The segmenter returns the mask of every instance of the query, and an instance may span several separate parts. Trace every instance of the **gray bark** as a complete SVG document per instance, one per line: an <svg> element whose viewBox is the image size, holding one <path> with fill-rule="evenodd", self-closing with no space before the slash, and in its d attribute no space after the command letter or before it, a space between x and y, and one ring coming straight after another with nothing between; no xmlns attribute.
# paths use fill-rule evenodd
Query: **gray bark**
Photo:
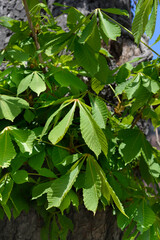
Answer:
<svg viewBox="0 0 160 240"><path fill-rule="evenodd" d="M98 211L95 216L90 212L88 212L82 205L79 209L79 212L72 210L69 216L73 221L75 227L73 233L69 233L68 240L120 240L122 236L122 232L118 229L116 221L116 217L113 216L111 208L107 208L106 211ZM35 211L31 210L28 214L22 213L16 220L12 218L10 222L6 218L0 221L0 240L40 240L40 229L43 225L43 220L39 217ZM119 65L127 61L139 56L143 57L141 61L148 60L152 58L152 54L147 48L140 44L140 48L136 46L133 41L133 37L126 32L122 30L122 35L117 42L111 41L108 48L111 53L114 57L114 60L112 62L112 67ZM125 18L120 16L115 19L121 23L121 24L130 29L131 27L131 11L130 0L83 0L76 0L78 1L70 0L57 0L57 2L68 5L73 6L77 8L85 14L87 14L94 9L102 7L103 8L113 7L125 9L130 13L130 19ZM0 0L0 16L8 16L17 19L25 19L25 12L21 3L21 0ZM0 26L0 49L3 49L6 44L9 40L11 33L7 30ZM60 8L52 5L56 0L48 0L48 4L50 7L54 16L57 16L60 12ZM60 17L59 21L64 28L65 24L66 17ZM143 39L147 42L149 40Z"/></svg>

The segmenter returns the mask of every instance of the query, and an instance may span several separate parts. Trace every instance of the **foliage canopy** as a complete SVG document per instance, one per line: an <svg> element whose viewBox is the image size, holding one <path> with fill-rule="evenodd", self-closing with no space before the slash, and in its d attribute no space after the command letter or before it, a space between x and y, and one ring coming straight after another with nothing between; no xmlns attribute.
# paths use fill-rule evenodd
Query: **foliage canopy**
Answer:
<svg viewBox="0 0 160 240"><path fill-rule="evenodd" d="M67 14L66 31L59 26L44 2L23 0L28 20L27 22L19 21L6 17L0 17L0 24L13 32L7 47L0 52L0 62L6 64L6 69L0 72L0 192L0 202L1 206L0 217L5 213L10 220L12 208L15 219L23 209L27 211L32 205L42 215L46 224L41 238L47 239L46 235L50 235L50 239L66 239L68 230L73 230L73 225L71 221L65 214L69 212L71 204L78 209L79 204L84 204L87 209L95 214L98 209L104 209L111 204L117 217L119 227L123 230L127 227L122 239L145 239L156 240L160 239L160 203L159 199L160 189L160 152L155 148L151 146L143 132L136 126L139 119L150 120L155 128L160 127L160 78L159 74L160 64L159 58L149 62L144 62L135 67L129 62L112 70L109 68L108 61L111 56L107 50L100 45L103 40L107 46L110 40L116 40L121 34L121 25L110 17L109 13L129 16L125 10L115 9L96 9L86 17L74 7L64 6L67 8L63 12ZM155 28L158 0L140 0L138 2L132 29L136 44L139 44L141 37L144 32L151 38ZM101 91L107 85L112 89L115 96L115 103L106 101L102 96ZM54 229L50 231L50 224L54 224Z"/></svg>

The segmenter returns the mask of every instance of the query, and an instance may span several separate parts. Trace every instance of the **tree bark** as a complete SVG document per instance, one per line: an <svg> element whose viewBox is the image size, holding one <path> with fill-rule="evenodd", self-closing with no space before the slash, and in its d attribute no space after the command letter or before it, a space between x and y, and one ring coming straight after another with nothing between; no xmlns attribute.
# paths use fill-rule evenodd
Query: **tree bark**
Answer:
<svg viewBox="0 0 160 240"><path fill-rule="evenodd" d="M74 208L69 215L74 224L74 231L69 233L67 240L121 240L122 236L122 232L117 226L116 217L112 213L112 208L108 207L105 211L98 211L95 216L90 212L86 210L83 206L80 206L78 213ZM9 222L6 217L5 219L0 221L0 240L40 240L40 230L43 225L43 221L34 210L30 210L28 214L22 213L16 220L12 218ZM108 49L114 58L111 63L111 67L114 67L134 58L135 57L142 57L141 61L152 59L152 52L142 45L142 44L138 47L134 44L132 36L125 31L122 31L122 36L116 41L111 41L109 45ZM126 9L130 14L129 20L125 17L119 16L114 18L130 30L132 17L131 10L131 4L130 0L81 0L77 1L71 0L57 0L60 3L76 7L85 14L87 14L95 8L107 8L109 7ZM17 19L25 19L25 12L22 5L21 0L0 0L0 16L8 16ZM4 28L0 26L0 49L3 49L10 37L11 33ZM48 0L48 4L54 16L57 16L60 12L60 7L54 7L52 4L56 1L54 0ZM65 23L66 19L64 16L59 18L59 22L65 29ZM147 42L147 38L143 39Z"/></svg>

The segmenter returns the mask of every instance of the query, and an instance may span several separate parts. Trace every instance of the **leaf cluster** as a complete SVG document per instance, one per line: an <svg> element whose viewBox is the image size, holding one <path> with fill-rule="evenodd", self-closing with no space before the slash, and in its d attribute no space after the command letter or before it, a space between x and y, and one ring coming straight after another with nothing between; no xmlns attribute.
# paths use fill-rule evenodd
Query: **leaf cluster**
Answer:
<svg viewBox="0 0 160 240"><path fill-rule="evenodd" d="M135 67L128 62L113 70L108 67L108 60L111 56L107 49L102 48L101 44L103 40L107 46L110 40L116 40L121 34L121 27L109 15L110 13L128 16L126 10L114 9L96 9L90 15L86 16L73 7L67 7L63 11L67 16L67 31L63 30L57 23L48 9L46 4L35 1L25 1L28 5L30 17L27 22L19 21L4 17L0 17L0 24L14 31L7 46L0 54L0 61L7 64L6 69L0 73L0 199L0 218L5 213L10 220L12 211L15 218L24 210L34 207L44 219L46 224L42 230L42 239L57 239L65 240L69 231L74 229L73 223L66 215L70 210L71 205L77 209L83 203L87 210L95 214L97 210L103 209L112 204L113 211L117 216L118 225L124 232L123 239L159 239L160 234L159 219L160 215L159 206L160 155L159 150L151 146L143 132L136 126L139 119L150 120L155 128L160 127L160 80L159 73L160 63L159 59L150 62L142 63ZM154 31L157 1L140 0L138 4L133 25L133 33L138 44L145 28L150 37ZM113 90L115 102L109 102L102 98L100 93L106 84ZM33 33L29 26L33 24L37 40L33 37ZM152 10L149 22L148 17Z"/></svg>

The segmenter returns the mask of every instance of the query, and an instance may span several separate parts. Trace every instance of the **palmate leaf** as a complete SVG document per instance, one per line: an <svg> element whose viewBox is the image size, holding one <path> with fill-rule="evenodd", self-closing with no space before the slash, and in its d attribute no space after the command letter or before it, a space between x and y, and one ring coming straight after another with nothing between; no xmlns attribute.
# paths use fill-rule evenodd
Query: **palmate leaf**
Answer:
<svg viewBox="0 0 160 240"><path fill-rule="evenodd" d="M54 181L49 190L47 194L48 205L48 209L52 208L53 207L59 207L61 204L63 200L68 193L71 189L74 183L75 182L78 175L82 166L84 160L80 159L80 160L76 162L66 174L59 178L55 180Z"/></svg>
<svg viewBox="0 0 160 240"><path fill-rule="evenodd" d="M52 143L52 144L56 144L57 143L63 138L69 127L72 123L73 119L76 106L76 101L75 101L71 109L67 114L58 124L58 125L55 126L51 132L50 132L48 137L49 139Z"/></svg>
<svg viewBox="0 0 160 240"><path fill-rule="evenodd" d="M101 152L102 150L105 155L107 155L108 150L108 146L106 138L102 130L97 124L93 118L91 114L87 108L79 102L80 112L80 127L82 136L84 140L88 146L96 155L98 157Z"/></svg>
<svg viewBox="0 0 160 240"><path fill-rule="evenodd" d="M0 95L0 119L2 119L4 118L8 120L12 121L21 113L22 109L26 109L29 108L29 104L24 100L20 98L16 97L13 97L5 95Z"/></svg>
<svg viewBox="0 0 160 240"><path fill-rule="evenodd" d="M5 128L0 134L0 167L5 168L7 168L10 164L11 160L16 156L16 152L13 145L9 134L9 130L10 130L9 128Z"/></svg>
<svg viewBox="0 0 160 240"><path fill-rule="evenodd" d="M106 37L113 40L117 40L115 39L121 35L121 28L116 24L110 21L106 14L105 14L99 10L98 13L99 13L100 27L101 30Z"/></svg>
<svg viewBox="0 0 160 240"><path fill-rule="evenodd" d="M105 129L106 127L106 123L108 115L108 110L106 105L99 97L93 98L90 94L90 100L92 108L92 113L93 117L97 124L100 128Z"/></svg>
<svg viewBox="0 0 160 240"><path fill-rule="evenodd" d="M98 206L99 199L101 195L101 178L98 171L97 171L96 167L94 163L94 159L93 157L89 155L87 159L87 164L85 176L85 184L83 190L83 198L84 204L87 209L91 211L95 214L96 211Z"/></svg>

